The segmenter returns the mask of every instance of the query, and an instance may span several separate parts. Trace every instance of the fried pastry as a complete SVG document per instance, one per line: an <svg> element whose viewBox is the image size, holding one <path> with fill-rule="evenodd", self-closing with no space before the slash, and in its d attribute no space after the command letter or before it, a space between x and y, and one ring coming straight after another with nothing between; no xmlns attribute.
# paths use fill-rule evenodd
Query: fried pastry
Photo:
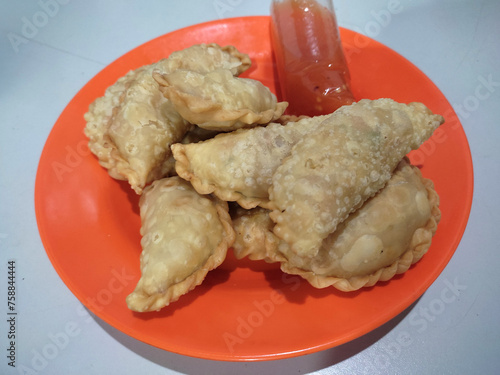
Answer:
<svg viewBox="0 0 500 375"><path fill-rule="evenodd" d="M268 192L272 176L285 157L289 155L293 145L316 128L327 116L319 116L312 118L305 118L295 122L289 122L285 126L273 122L265 127L257 127L250 129L240 129L230 133L224 133L200 143L180 144L172 144L172 152L176 162L175 168L179 176L191 182L195 189L202 194L213 193L221 199L227 201L236 201L242 206L249 209L259 205L266 207L269 200Z"/></svg>
<svg viewBox="0 0 500 375"><path fill-rule="evenodd" d="M225 46L221 46L215 43L209 44L198 44L182 50L176 51L169 55L166 68L159 67L158 71L161 73L166 73L174 71L178 69L187 69L201 73L205 73L220 68L230 70L233 75L237 76L247 70L251 65L251 61L248 55L240 52L233 46L229 45Z"/></svg>
<svg viewBox="0 0 500 375"><path fill-rule="evenodd" d="M155 73L154 77L159 84L161 90L165 97L172 101L175 108L187 121L203 128L224 131L230 131L240 128L266 124L280 117L288 106L286 102L277 102L276 96L265 86L259 81L247 78L234 77L228 69L218 69L205 73L201 73L185 69L178 69L168 74Z"/></svg>
<svg viewBox="0 0 500 375"><path fill-rule="evenodd" d="M288 124L290 122L297 122L300 120L310 118L315 116L299 115L301 116L284 114L281 117L273 121L276 123L278 123L284 125Z"/></svg>
<svg viewBox="0 0 500 375"><path fill-rule="evenodd" d="M419 147L444 120L442 116L433 114L422 103L401 104L389 99L369 100L365 99L351 105L342 107L321 123L321 127L293 147L290 154L277 169L273 176L270 191L270 206L273 210L271 217L275 223L274 232L277 236L289 243L293 252L302 257L312 257L316 256L324 239L352 212L358 208L385 185L400 160L410 151Z"/></svg>
<svg viewBox="0 0 500 375"><path fill-rule="evenodd" d="M194 288L202 282L209 271L217 267L224 261L228 249L234 241L234 232L232 228L227 203L211 197L199 195L188 182L176 176L157 180L147 187L140 199L141 231L141 241L142 251L140 259L141 277L135 289L126 299L128 307L134 311L141 312L158 310L174 301Z"/></svg>
<svg viewBox="0 0 500 375"><path fill-rule="evenodd" d="M427 252L440 219L439 198L433 187L432 181L422 178L420 171L405 160L401 161L388 183L379 193L365 202L363 206L353 213L322 241L319 252L313 257L302 257L292 251L287 243L275 235L272 231L274 223L269 216L269 211L261 208L246 211L238 209L232 221L237 235L233 246L236 257L241 259L246 256L254 260L265 260L269 262L280 262L282 270L287 273L300 275L317 288L332 286L343 291L351 291L374 284L379 281L387 281L395 275L405 272Z"/></svg>
<svg viewBox="0 0 500 375"><path fill-rule="evenodd" d="M182 144L188 144L201 142L212 138L216 136L219 132L217 131L207 130L199 127L195 125L191 130L187 132L183 138L179 143ZM177 172L175 170L175 165L176 161L173 155L170 156L165 162L166 169L169 170L169 176L177 175Z"/></svg>
<svg viewBox="0 0 500 375"><path fill-rule="evenodd" d="M245 209L237 206L231 213L232 221L235 232L235 240L233 244L233 251L237 259L242 259L246 257L254 261L263 260L270 263L282 261L285 262L286 258L278 252L279 246L288 246L283 241L274 234L272 230L275 224L269 217L270 210L261 207L257 207L250 209Z"/></svg>
<svg viewBox="0 0 500 375"><path fill-rule="evenodd" d="M249 56L239 53L233 46L221 47L215 44L209 45L196 45L181 51L173 52L171 56L156 63L141 67L128 73L107 89L104 96L97 99L92 103L84 117L87 122L84 132L89 139L89 148L98 158L100 163L114 179L127 180L138 195L147 183L165 176L171 172L171 164L167 161L170 154L170 145L181 140L185 134L192 126L178 114L172 105L161 93L152 75L153 71L170 72L176 69L185 68L205 72L218 68L224 68L237 75L250 66Z"/></svg>

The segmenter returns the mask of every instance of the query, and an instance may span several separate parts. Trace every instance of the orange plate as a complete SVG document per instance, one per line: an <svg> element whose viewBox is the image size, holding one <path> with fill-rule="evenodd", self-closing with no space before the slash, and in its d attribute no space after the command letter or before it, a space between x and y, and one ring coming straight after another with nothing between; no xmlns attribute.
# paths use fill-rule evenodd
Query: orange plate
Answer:
<svg viewBox="0 0 500 375"><path fill-rule="evenodd" d="M466 225L472 201L473 179L472 164L466 136L451 106L436 86L417 68L395 52L373 40L343 28L341 32L352 77L353 90L357 98L390 97L400 102L421 101L435 112L443 114L447 121L421 149L411 155L412 160L422 166L423 175L432 179L441 198L442 219L430 249L423 259L405 274L385 283L354 293L342 293L330 288L317 290L297 276L283 275L276 266L259 262L237 261L230 255L223 265L209 274L203 284L168 307L156 313L136 314L127 309L125 298L134 288L139 277L140 223L138 212L138 198L125 183L113 180L89 152L83 130L85 124L83 116L91 102L128 71L167 56L172 52L201 42L216 42L222 45L231 44L250 55L254 66L244 75L260 80L274 91L277 86L269 36L269 16L227 19L191 26L162 36L136 48L106 67L81 89L64 110L49 136L42 154L37 173L35 195L36 213L40 234L50 260L60 276L80 301L99 317L117 329L137 339L169 351L207 359L237 361L278 359L314 352L347 342L369 332L396 316L420 297L442 271L457 247Z"/></svg>

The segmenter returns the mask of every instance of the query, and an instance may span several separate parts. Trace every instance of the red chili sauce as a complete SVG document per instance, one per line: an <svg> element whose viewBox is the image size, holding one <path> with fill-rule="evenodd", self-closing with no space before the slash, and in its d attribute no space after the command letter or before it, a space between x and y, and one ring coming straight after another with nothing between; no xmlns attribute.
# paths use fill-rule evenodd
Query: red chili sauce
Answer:
<svg viewBox="0 0 500 375"><path fill-rule="evenodd" d="M280 2L274 2L271 9L272 21L272 39L279 77L281 92L283 99L289 102L287 113L297 115L307 115L312 116L331 113L343 105L350 104L355 101L350 89L350 76L343 52L335 14L319 4L314 0L285 0Z"/></svg>

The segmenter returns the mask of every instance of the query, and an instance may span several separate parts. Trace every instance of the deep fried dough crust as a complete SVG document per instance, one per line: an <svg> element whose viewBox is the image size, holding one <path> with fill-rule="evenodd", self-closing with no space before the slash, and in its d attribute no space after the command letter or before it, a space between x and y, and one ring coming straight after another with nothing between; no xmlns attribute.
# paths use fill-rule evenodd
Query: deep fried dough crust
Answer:
<svg viewBox="0 0 500 375"><path fill-rule="evenodd" d="M432 238L436 231L441 215L439 208L439 197L434 188L431 180L423 178L418 168L408 164L407 160L403 160L399 165L394 175L386 186L345 221L323 241L319 253L314 257L301 257L292 252L288 244L272 233L274 223L269 217L269 211L261 208L249 210L238 209L233 215L233 225L237 236L233 246L236 258L248 257L253 260L264 260L268 262L279 262L284 273L300 275L316 288L323 288L331 286L343 291L353 291L365 287L372 286L379 281L386 281L398 274L406 272L410 266L420 260L430 247Z"/></svg>
<svg viewBox="0 0 500 375"><path fill-rule="evenodd" d="M235 77L226 69L219 69L206 73L201 73L183 69L179 69L169 74L154 74L154 77L159 84L163 95L173 103L175 108L186 120L203 128L224 131L228 131L265 124L278 119L284 112L288 104L287 102L277 102L276 96L265 86L261 82L252 79Z"/></svg>
<svg viewBox="0 0 500 375"><path fill-rule="evenodd" d="M127 305L131 310L141 312L158 310L177 300L182 295L193 289L202 282L209 271L217 267L224 261L228 249L235 240L227 203L211 197L199 195L189 183L178 177L171 177L156 181L146 188L140 200L142 245L141 262L141 277L135 289L126 299Z"/></svg>
<svg viewBox="0 0 500 375"><path fill-rule="evenodd" d="M316 255L324 238L334 231L343 220L382 188L390 178L392 172L402 158L410 151L419 147L444 120L441 116L432 114L422 103L401 104L389 99L363 100L351 105L342 107L325 120L317 131L297 143L293 148L290 155L274 173L270 190L270 204L273 209L271 217L276 224L274 231L276 235L290 244L293 251L298 255L312 257Z"/></svg>
<svg viewBox="0 0 500 375"><path fill-rule="evenodd" d="M200 44L173 53L167 58L131 71L107 89L104 96L97 99L92 103L84 117L87 122L84 132L89 139L89 148L98 158L100 163L114 179L128 180L132 188L139 194L147 183L171 174L172 163L168 160L170 155L170 145L181 140L185 134L192 126L179 115L172 105L158 90L158 85L152 77L153 71L167 73L178 69L187 68L197 71L206 72L219 68L227 69L233 74L238 75L250 66L249 56L241 53L231 46L221 47L216 44Z"/></svg>
<svg viewBox="0 0 500 375"><path fill-rule="evenodd" d="M294 144L311 132L329 116L320 116L311 118L304 118L296 122L289 122L285 125L272 123L264 127L257 127L250 129L242 129L229 133L220 134L213 138L203 142L186 144L173 144L172 149L173 155L176 160L175 168L179 176L191 182L195 189L202 194L208 194L213 193L221 199L227 201L236 201L245 208L252 208L258 205L266 207L269 201L268 191L271 184L272 176L283 160L289 155Z"/></svg>

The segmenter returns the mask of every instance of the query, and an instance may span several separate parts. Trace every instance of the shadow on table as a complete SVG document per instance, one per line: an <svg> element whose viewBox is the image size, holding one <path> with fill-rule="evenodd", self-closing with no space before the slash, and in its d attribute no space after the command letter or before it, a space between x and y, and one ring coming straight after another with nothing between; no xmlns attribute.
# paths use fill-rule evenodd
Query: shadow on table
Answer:
<svg viewBox="0 0 500 375"><path fill-rule="evenodd" d="M369 348L393 330L411 311L418 302L418 300L393 319L376 329L356 339L342 345L315 353L292 358L268 361L248 362L230 362L206 360L172 353L152 346L137 340L121 332L94 316L97 323L113 338L129 349L148 360L168 369L182 373L193 375L218 374L237 374L241 375L252 374L303 374L321 370L338 364ZM376 368L379 364L367 361L363 361L362 365ZM384 354L385 358L389 356Z"/></svg>

